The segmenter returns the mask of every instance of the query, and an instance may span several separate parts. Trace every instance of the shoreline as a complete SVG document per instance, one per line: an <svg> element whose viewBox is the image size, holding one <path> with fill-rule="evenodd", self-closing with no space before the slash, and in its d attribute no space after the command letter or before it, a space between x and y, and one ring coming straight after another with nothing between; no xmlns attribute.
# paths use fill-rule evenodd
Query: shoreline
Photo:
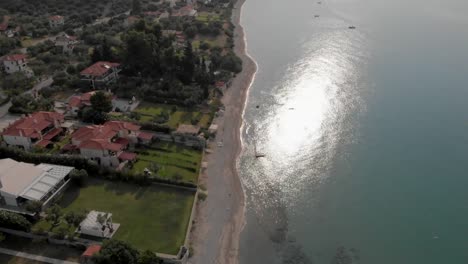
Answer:
<svg viewBox="0 0 468 264"><path fill-rule="evenodd" d="M189 259L189 263L207 264L212 263L235 264L239 263L239 254L240 236L245 223L245 196L240 176L238 172L238 161L243 149L243 142L241 136L243 125L243 118L249 91L257 71L257 65L247 52L247 44L244 30L241 24L242 8L246 0L239 0L235 3L232 13L231 22L235 25L234 36L234 52L242 60L243 66L242 72L236 75L231 85L226 91L222 99L226 111L215 120L218 125L218 132L215 141L210 143L209 149L214 152L205 156L208 167L199 180L200 184L207 187L208 195L205 201L198 202L190 242L195 255ZM223 147L219 148L216 142L223 142Z"/></svg>

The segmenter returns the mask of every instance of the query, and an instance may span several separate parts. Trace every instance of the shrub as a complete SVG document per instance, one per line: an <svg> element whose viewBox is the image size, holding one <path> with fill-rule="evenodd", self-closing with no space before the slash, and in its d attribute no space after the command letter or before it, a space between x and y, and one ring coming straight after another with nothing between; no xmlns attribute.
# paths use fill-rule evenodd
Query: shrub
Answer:
<svg viewBox="0 0 468 264"><path fill-rule="evenodd" d="M23 216L22 215L2 210L1 212L0 210L0 226L7 228L28 232L31 230L31 223Z"/></svg>
<svg viewBox="0 0 468 264"><path fill-rule="evenodd" d="M83 169L79 170L75 169L70 172L70 177L74 182L80 186L85 186L88 178L89 177L87 171Z"/></svg>
<svg viewBox="0 0 468 264"><path fill-rule="evenodd" d="M42 210L42 206L43 206L42 202L38 201L28 201L26 204L25 209L30 212L33 213L38 213Z"/></svg>

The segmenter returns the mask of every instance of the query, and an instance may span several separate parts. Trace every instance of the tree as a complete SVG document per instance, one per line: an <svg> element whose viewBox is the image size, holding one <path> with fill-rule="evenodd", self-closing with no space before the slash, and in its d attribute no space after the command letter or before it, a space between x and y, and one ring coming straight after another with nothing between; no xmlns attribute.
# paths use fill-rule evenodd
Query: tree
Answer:
<svg viewBox="0 0 468 264"><path fill-rule="evenodd" d="M93 261L97 264L138 264L139 252L134 248L125 242L120 241L112 239L104 242L101 249L99 253L98 253L93 256Z"/></svg>
<svg viewBox="0 0 468 264"><path fill-rule="evenodd" d="M28 211L33 213L37 213L41 212L43 204L41 201L34 201L30 200L32 201L27 201L25 208Z"/></svg>
<svg viewBox="0 0 468 264"><path fill-rule="evenodd" d="M132 13L133 15L137 15L141 13L141 5L140 0L133 0L132 5Z"/></svg>
<svg viewBox="0 0 468 264"><path fill-rule="evenodd" d="M161 264L163 263L161 259L156 256L156 254L151 251L147 250L140 254L140 256L138 262L138 264Z"/></svg>
<svg viewBox="0 0 468 264"><path fill-rule="evenodd" d="M113 56L112 49L108 42L107 38L104 38L103 43L101 47L101 50L102 60L107 61L111 61L113 60Z"/></svg>
<svg viewBox="0 0 468 264"><path fill-rule="evenodd" d="M7 228L23 231L29 232L31 228L31 223L23 216L19 214L14 213L2 210L0 210L0 222L2 227Z"/></svg>
<svg viewBox="0 0 468 264"><path fill-rule="evenodd" d="M94 110L101 113L107 113L111 111L112 109L112 102L110 97L103 92L102 91L98 91L93 95L92 95L90 99L92 108Z"/></svg>
<svg viewBox="0 0 468 264"><path fill-rule="evenodd" d="M70 172L70 178L76 183L80 186L85 186L88 178L89 177L87 171L83 169L79 170L75 169Z"/></svg>
<svg viewBox="0 0 468 264"><path fill-rule="evenodd" d="M45 219L46 219L46 221L52 222L53 227L54 226L56 226L60 223L60 219L62 215L63 214L60 206L58 205L54 205L46 210L46 213L47 215Z"/></svg>
<svg viewBox="0 0 468 264"><path fill-rule="evenodd" d="M86 214L83 212L77 212L71 211L67 213L66 213L64 217L64 218L67 222L67 223L76 227L79 226L82 221L86 218Z"/></svg>
<svg viewBox="0 0 468 264"><path fill-rule="evenodd" d="M94 64L95 63L99 61L102 61L103 59L103 55L99 46L95 46L93 49L93 51L91 55L91 60Z"/></svg>

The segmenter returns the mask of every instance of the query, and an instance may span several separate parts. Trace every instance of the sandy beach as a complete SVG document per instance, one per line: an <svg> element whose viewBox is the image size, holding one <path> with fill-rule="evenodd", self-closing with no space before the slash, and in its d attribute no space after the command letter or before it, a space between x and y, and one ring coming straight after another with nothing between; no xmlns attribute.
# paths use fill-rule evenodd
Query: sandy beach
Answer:
<svg viewBox="0 0 468 264"><path fill-rule="evenodd" d="M237 170L237 161L242 149L240 134L243 121L242 117L248 91L256 71L256 64L247 54L243 28L240 24L241 10L245 0L239 0L234 6L232 20L235 25L235 53L243 60L243 71L235 77L231 85L225 93L222 99L226 110L216 120L218 131L215 141L210 143L209 149L213 152L205 156L205 161L209 163L207 168L200 178L200 184L207 188L208 196L206 200L198 203L194 225L192 230L190 242L193 252L193 256L188 262L201 264L220 263L227 264L240 262L238 258L240 234L244 224L244 216L245 202L243 188Z"/></svg>

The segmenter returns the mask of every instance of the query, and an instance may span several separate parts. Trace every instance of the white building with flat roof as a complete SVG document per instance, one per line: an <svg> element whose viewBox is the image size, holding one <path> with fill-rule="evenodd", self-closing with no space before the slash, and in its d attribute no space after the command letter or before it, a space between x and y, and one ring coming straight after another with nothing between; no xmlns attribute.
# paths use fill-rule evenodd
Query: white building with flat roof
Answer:
<svg viewBox="0 0 468 264"><path fill-rule="evenodd" d="M92 209L88 214L86 218L80 224L77 231L78 233L90 236L105 238L112 238L112 237L120 226L120 224L114 223L112 221L112 214L110 213L96 211Z"/></svg>
<svg viewBox="0 0 468 264"><path fill-rule="evenodd" d="M9 158L0 160L0 207L16 208L20 209L27 201L40 201L45 205L57 194L58 194L70 179L69 173L75 168L71 167L48 164L41 164L37 165L28 163L20 162Z"/></svg>

